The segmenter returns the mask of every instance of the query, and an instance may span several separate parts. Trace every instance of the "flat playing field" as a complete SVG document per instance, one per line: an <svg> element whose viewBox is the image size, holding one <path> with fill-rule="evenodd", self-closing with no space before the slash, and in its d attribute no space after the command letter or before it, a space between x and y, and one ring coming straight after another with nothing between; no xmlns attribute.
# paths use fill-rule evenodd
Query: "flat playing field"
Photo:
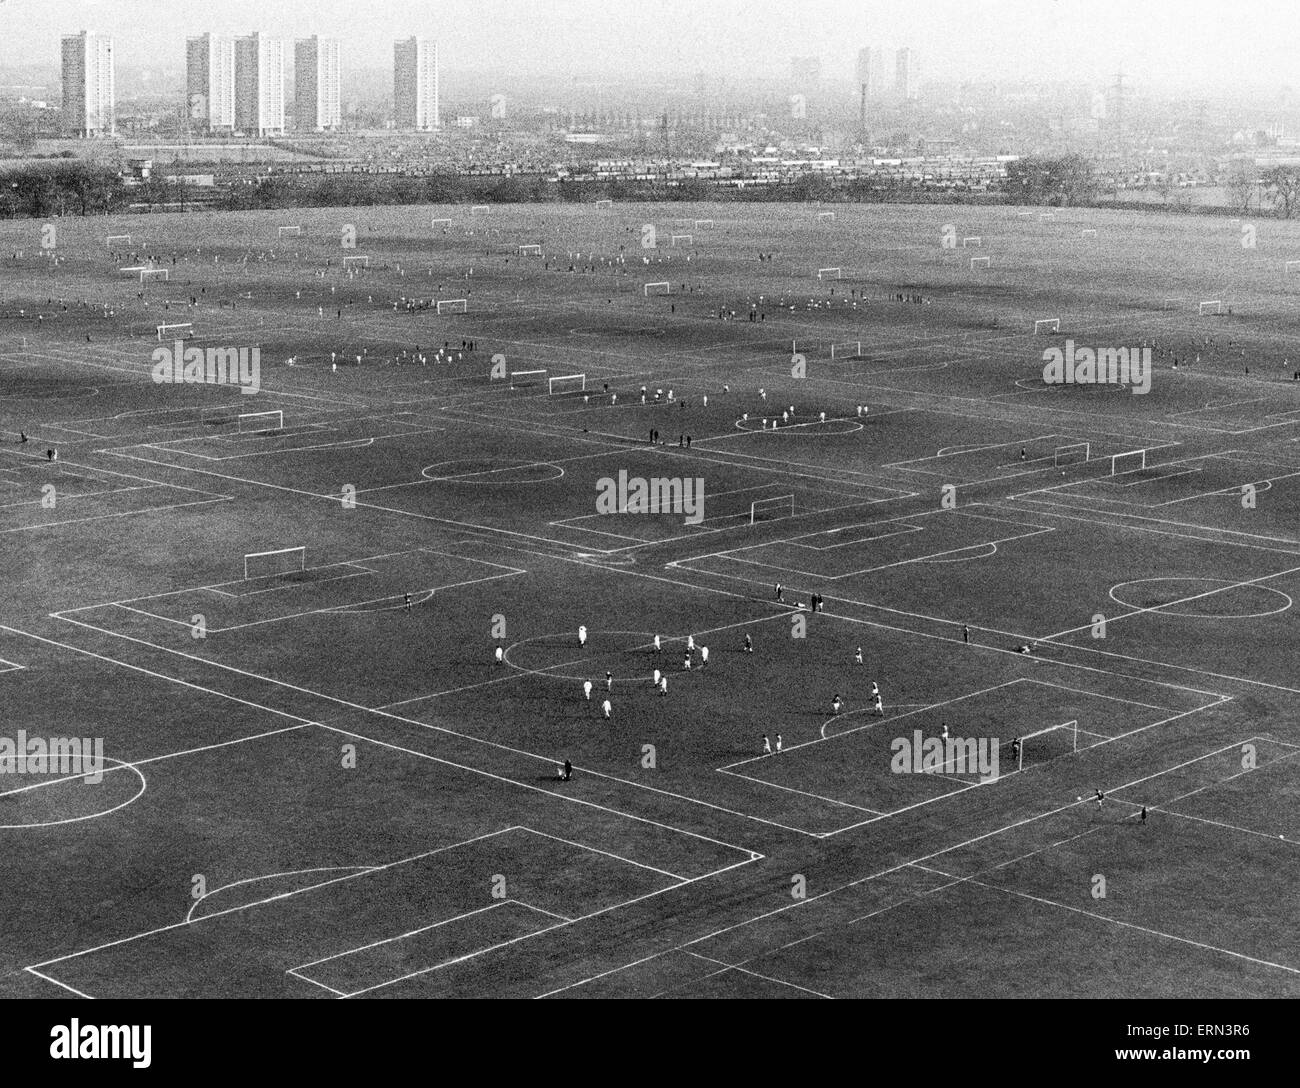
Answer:
<svg viewBox="0 0 1300 1088"><path fill-rule="evenodd" d="M1300 996L1300 725L1295 598L1300 587L1300 292L1300 224L1059 209L864 206L623 204L366 208L0 222L0 830L0 997L491 997ZM1151 349L1150 392L1111 383L1045 383L1045 350ZM101 774L4 761L21 739L101 742Z"/></svg>

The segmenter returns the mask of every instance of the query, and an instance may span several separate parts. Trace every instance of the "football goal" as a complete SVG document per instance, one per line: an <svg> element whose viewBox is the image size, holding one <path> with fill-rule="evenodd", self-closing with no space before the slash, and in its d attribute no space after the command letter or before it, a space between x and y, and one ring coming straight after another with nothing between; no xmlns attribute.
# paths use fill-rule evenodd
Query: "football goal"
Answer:
<svg viewBox="0 0 1300 1088"><path fill-rule="evenodd" d="M1079 748L1079 732L1077 720L1072 720L1023 735L1012 742L1000 743L999 748L999 769L1010 762L1014 762L1014 772L1022 771L1026 765L1038 765L1077 752Z"/></svg>
<svg viewBox="0 0 1300 1088"><path fill-rule="evenodd" d="M559 375L548 378L548 394L559 394L585 391L586 373L577 374Z"/></svg>
<svg viewBox="0 0 1300 1088"><path fill-rule="evenodd" d="M542 257L542 249L541 245L533 245L520 245L518 248L519 255Z"/></svg>
<svg viewBox="0 0 1300 1088"><path fill-rule="evenodd" d="M1097 237L1097 229L1088 228L1081 231L1081 238L1093 238Z"/></svg>
<svg viewBox="0 0 1300 1088"><path fill-rule="evenodd" d="M601 208L612 207L613 202L612 199L601 199L594 202L596 207Z"/></svg>
<svg viewBox="0 0 1300 1088"><path fill-rule="evenodd" d="M1085 442L1069 444L1055 447L1053 454L1053 463L1055 467L1059 467L1086 462L1090 459L1090 442Z"/></svg>
<svg viewBox="0 0 1300 1088"><path fill-rule="evenodd" d="M159 278L163 280L169 280L169 269L165 268L146 268L139 271L140 283L150 279Z"/></svg>
<svg viewBox="0 0 1300 1088"><path fill-rule="evenodd" d="M445 308L447 312L458 313L467 313L467 299L461 298L459 299L450 299L438 300L436 303L436 310L437 314L442 314Z"/></svg>
<svg viewBox="0 0 1300 1088"><path fill-rule="evenodd" d="M254 553L244 554L244 576L245 580L267 577L292 573L302 573L305 569L305 546L294 547Z"/></svg>
<svg viewBox="0 0 1300 1088"><path fill-rule="evenodd" d="M817 212L817 221L835 221L835 213L832 211Z"/></svg>
<svg viewBox="0 0 1300 1088"><path fill-rule="evenodd" d="M1146 466L1146 449L1129 451L1112 455L1111 460L1111 475L1114 476L1136 471L1144 470Z"/></svg>
<svg viewBox="0 0 1300 1088"><path fill-rule="evenodd" d="M111 235L106 237L106 246L111 247L117 243L124 243L129 246L131 243L131 234L124 234L122 235Z"/></svg>
<svg viewBox="0 0 1300 1088"><path fill-rule="evenodd" d="M448 218L433 218L431 221L431 227L434 228L442 227L446 228L450 228L452 220Z"/></svg>
<svg viewBox="0 0 1300 1088"><path fill-rule="evenodd" d="M671 237L671 245L675 246L679 244L689 245L693 245L693 236L690 234L673 234Z"/></svg>
<svg viewBox="0 0 1300 1088"><path fill-rule="evenodd" d="M283 410L270 410L256 413L242 413L237 416L237 429L239 433L248 433L257 434L283 430Z"/></svg>
<svg viewBox="0 0 1300 1088"><path fill-rule="evenodd" d="M193 323L186 322L184 323L174 323L160 324L156 326L157 341L162 342L165 336L181 339L192 337L193 333Z"/></svg>
<svg viewBox="0 0 1300 1088"><path fill-rule="evenodd" d="M982 248L982 236L968 236L962 238L962 244L963 248L973 246Z"/></svg>
<svg viewBox="0 0 1300 1088"><path fill-rule="evenodd" d="M711 219L696 219L694 222L694 228L699 229L703 227L712 227L715 222Z"/></svg>
<svg viewBox="0 0 1300 1088"><path fill-rule="evenodd" d="M1051 319L1041 319L1035 320L1033 331L1035 335L1045 332L1060 332L1060 322L1059 318L1053 318Z"/></svg>
<svg viewBox="0 0 1300 1088"><path fill-rule="evenodd" d="M1054 213L1050 212L1043 212L1038 215L1039 220L1047 220L1054 219Z"/></svg>
<svg viewBox="0 0 1300 1088"><path fill-rule="evenodd" d="M470 211L472 215L476 215L486 213L490 211L490 205L472 205Z"/></svg>
<svg viewBox="0 0 1300 1088"><path fill-rule="evenodd" d="M145 265L139 265L137 266L130 266L120 267L118 271L125 273L138 273L148 269L151 266Z"/></svg>
<svg viewBox="0 0 1300 1088"><path fill-rule="evenodd" d="M819 268L816 274L818 279L829 278L842 279L842 269L837 266L833 267Z"/></svg>
<svg viewBox="0 0 1300 1088"><path fill-rule="evenodd" d="M977 267L988 267L990 259L986 256L981 256L979 257L972 257L970 260L970 268L974 269Z"/></svg>
<svg viewBox="0 0 1300 1088"><path fill-rule="evenodd" d="M861 341L851 341L831 344L830 353L832 359L852 359L861 357Z"/></svg>
<svg viewBox="0 0 1300 1088"><path fill-rule="evenodd" d="M761 521L777 520L794 516L794 494L780 496L752 501L750 509L750 525L756 524Z"/></svg>
<svg viewBox="0 0 1300 1088"><path fill-rule="evenodd" d="M348 270L353 269L359 266L365 268L369 268L370 258L368 255L351 255L343 257L343 270Z"/></svg>
<svg viewBox="0 0 1300 1088"><path fill-rule="evenodd" d="M510 375L510 389L514 388L518 385L530 385L539 384L548 372L545 368L512 371Z"/></svg>
<svg viewBox="0 0 1300 1088"><path fill-rule="evenodd" d="M1201 301L1198 306L1198 315L1212 314L1216 315L1220 314L1222 305L1221 300Z"/></svg>
<svg viewBox="0 0 1300 1088"><path fill-rule="evenodd" d="M277 238L289 236L300 236L302 233L302 225L283 225L277 227Z"/></svg>
<svg viewBox="0 0 1300 1088"><path fill-rule="evenodd" d="M644 295L648 297L653 289L656 294L671 294L671 284L667 281L658 281L660 282L646 283L644 286Z"/></svg>

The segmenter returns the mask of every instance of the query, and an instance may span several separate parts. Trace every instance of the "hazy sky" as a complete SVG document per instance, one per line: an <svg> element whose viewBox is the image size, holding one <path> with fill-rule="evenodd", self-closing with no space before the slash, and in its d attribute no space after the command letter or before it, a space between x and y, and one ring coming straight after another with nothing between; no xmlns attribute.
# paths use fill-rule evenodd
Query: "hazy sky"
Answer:
<svg viewBox="0 0 1300 1088"><path fill-rule="evenodd" d="M601 70L742 76L787 75L792 54L821 55L826 74L848 78L860 45L912 46L920 56L922 77L1088 80L1107 83L1121 65L1134 84L1300 84L1300 0L773 0L371 0L0 0L0 64L37 60L57 64L59 35L86 27L114 34L123 63L183 65L184 38L191 33L261 30L288 37L317 33L344 38L346 68L390 65L393 39L417 33L437 38L445 69L510 69L565 75Z"/></svg>

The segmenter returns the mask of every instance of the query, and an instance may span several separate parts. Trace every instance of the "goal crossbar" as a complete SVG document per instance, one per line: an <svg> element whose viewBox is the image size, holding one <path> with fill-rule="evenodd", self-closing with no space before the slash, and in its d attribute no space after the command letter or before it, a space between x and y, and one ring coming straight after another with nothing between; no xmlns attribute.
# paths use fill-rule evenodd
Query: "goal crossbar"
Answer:
<svg viewBox="0 0 1300 1088"><path fill-rule="evenodd" d="M785 495L752 501L750 508L750 525L755 524L760 521L794 516L794 494Z"/></svg>
<svg viewBox="0 0 1300 1088"><path fill-rule="evenodd" d="M157 338L160 343L163 339L165 334L171 333L177 330L182 330L180 338L184 338L186 330L191 336L193 332L193 327L192 323L187 322L185 323L180 323L160 324L156 326L156 330Z"/></svg>
<svg viewBox="0 0 1300 1088"><path fill-rule="evenodd" d="M834 267L819 268L816 274L818 279L826 278L829 275L833 274L834 278L838 279L842 278L842 269L838 266L832 266Z"/></svg>
<svg viewBox="0 0 1300 1088"><path fill-rule="evenodd" d="M558 392L585 391L586 373L574 373L576 374L558 375L548 378L548 394L555 394L557 390L557 383L563 383L564 387L559 389Z"/></svg>
<svg viewBox="0 0 1300 1088"><path fill-rule="evenodd" d="M244 580L287 573L301 572L305 570L305 545L287 548L244 554ZM254 571L266 566L272 569L254 573Z"/></svg>
<svg viewBox="0 0 1300 1088"><path fill-rule="evenodd" d="M443 313L444 307L460 307L452 312L467 313L467 299L461 298L459 299L445 299L436 301L436 312L439 314Z"/></svg>
<svg viewBox="0 0 1300 1088"><path fill-rule="evenodd" d="M644 295L648 296L652 289L663 288L663 294L671 294L671 286L669 281L657 281L659 282L647 283L644 286Z"/></svg>
<svg viewBox="0 0 1300 1088"><path fill-rule="evenodd" d="M236 418L237 430L241 433L264 433L283 430L283 410L269 410L261 412L238 414Z"/></svg>
<svg viewBox="0 0 1300 1088"><path fill-rule="evenodd" d="M979 257L972 257L970 260L970 268L974 268L978 266L989 266L989 257L985 256L981 256Z"/></svg>
<svg viewBox="0 0 1300 1088"><path fill-rule="evenodd" d="M1033 333L1036 335L1042 331L1059 332L1060 328L1060 318L1052 318L1050 319L1041 319L1035 320Z"/></svg>

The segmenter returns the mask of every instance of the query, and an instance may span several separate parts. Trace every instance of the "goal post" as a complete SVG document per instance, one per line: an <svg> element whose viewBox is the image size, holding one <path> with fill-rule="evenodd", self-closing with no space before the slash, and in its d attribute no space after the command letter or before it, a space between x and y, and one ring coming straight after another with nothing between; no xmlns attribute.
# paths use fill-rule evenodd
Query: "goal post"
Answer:
<svg viewBox="0 0 1300 1088"><path fill-rule="evenodd" d="M185 339L193 336L193 323L186 322L184 323L174 323L160 324L156 326L157 342L162 342L166 336L181 339Z"/></svg>
<svg viewBox="0 0 1300 1088"><path fill-rule="evenodd" d="M835 221L835 212L831 211L817 212L817 221Z"/></svg>
<svg viewBox="0 0 1300 1088"><path fill-rule="evenodd" d="M1023 771L1027 761L1031 766L1047 762L1065 755L1077 753L1079 744L1078 720L1071 720L1022 735L1013 741L999 743L999 768L1006 762L1014 759L1016 772Z"/></svg>
<svg viewBox="0 0 1300 1088"><path fill-rule="evenodd" d="M581 372L576 374L558 375L547 378L548 394L559 394L585 391L586 385L586 374Z"/></svg>
<svg viewBox="0 0 1300 1088"><path fill-rule="evenodd" d="M693 236L690 234L673 234L671 237L671 245L676 246L680 242L686 245L693 245Z"/></svg>
<svg viewBox="0 0 1300 1088"><path fill-rule="evenodd" d="M305 571L305 546L294 547L244 554L244 579L249 580Z"/></svg>
<svg viewBox="0 0 1300 1088"><path fill-rule="evenodd" d="M861 357L861 341L851 341L831 344L830 353L832 359L852 359Z"/></svg>
<svg viewBox="0 0 1300 1088"><path fill-rule="evenodd" d="M669 281L657 281L659 282L645 283L643 290L645 296L649 296L653 290L658 294L671 294L671 286ZM662 291L658 290L662 287Z"/></svg>
<svg viewBox="0 0 1300 1088"><path fill-rule="evenodd" d="M699 229L703 227L711 227L714 225L714 221L710 218L698 219L694 220L694 228Z"/></svg>
<svg viewBox="0 0 1300 1088"><path fill-rule="evenodd" d="M542 257L542 249L541 245L536 244L518 245L518 254L525 256L533 256Z"/></svg>
<svg viewBox="0 0 1300 1088"><path fill-rule="evenodd" d="M1198 303L1198 315L1204 315L1208 314L1217 315L1221 313L1222 304L1221 300L1209 300Z"/></svg>
<svg viewBox="0 0 1300 1088"><path fill-rule="evenodd" d="M989 267L990 258L986 256L979 256L970 258L970 268L974 269L977 267Z"/></svg>
<svg viewBox="0 0 1300 1088"><path fill-rule="evenodd" d="M1085 462L1090 459L1090 442L1086 441L1079 443L1074 443L1055 447L1053 453L1053 465L1057 467Z"/></svg>
<svg viewBox="0 0 1300 1088"><path fill-rule="evenodd" d="M261 412L239 414L236 419L238 432L255 434L266 433L283 430L283 410L269 410Z"/></svg>
<svg viewBox="0 0 1300 1088"><path fill-rule="evenodd" d="M302 233L302 225L283 225L277 227L277 238L281 238L287 236L300 236Z"/></svg>
<svg viewBox="0 0 1300 1088"><path fill-rule="evenodd" d="M437 314L443 314L445 308L447 312L458 313L467 313L467 299L462 298L460 299L445 299L436 301L436 310Z"/></svg>
<svg viewBox="0 0 1300 1088"><path fill-rule="evenodd" d="M842 279L842 270L838 265L833 267L819 268L816 274L818 279L831 278L837 279Z"/></svg>
<svg viewBox="0 0 1300 1088"><path fill-rule="evenodd" d="M486 213L490 211L490 205L472 205L470 211L472 215L476 215Z"/></svg>
<svg viewBox="0 0 1300 1088"><path fill-rule="evenodd" d="M371 258L367 255L349 255L342 258L342 266L345 271L358 265L365 268L369 267Z"/></svg>
<svg viewBox="0 0 1300 1088"><path fill-rule="evenodd" d="M166 268L145 268L140 270L139 275L140 282L145 282L149 279L158 278L169 281L169 274L170 270Z"/></svg>
<svg viewBox="0 0 1300 1088"><path fill-rule="evenodd" d="M1146 449L1141 449L1114 454L1111 458L1111 476L1115 476L1146 469Z"/></svg>
<svg viewBox="0 0 1300 1088"><path fill-rule="evenodd" d="M780 496L751 501L749 523L753 525L763 521L777 520L794 516L794 494Z"/></svg>
<svg viewBox="0 0 1300 1088"><path fill-rule="evenodd" d="M970 246L982 248L982 236L967 236L962 238L962 244L963 248Z"/></svg>
<svg viewBox="0 0 1300 1088"><path fill-rule="evenodd" d="M1053 318L1049 319L1035 319L1033 333L1037 335L1044 332L1054 332L1059 333L1060 329L1060 318Z"/></svg>
<svg viewBox="0 0 1300 1088"><path fill-rule="evenodd" d="M1086 228L1081 230L1081 238L1097 238L1097 230L1092 228Z"/></svg>
<svg viewBox="0 0 1300 1088"><path fill-rule="evenodd" d="M131 234L123 234L121 235L110 235L106 237L106 246L111 247L116 243L120 243L131 244Z"/></svg>
<svg viewBox="0 0 1300 1088"><path fill-rule="evenodd" d="M612 207L614 200L606 198L607 199L599 199L594 202L595 207L600 208L605 208Z"/></svg>
<svg viewBox="0 0 1300 1088"><path fill-rule="evenodd" d="M441 227L446 228L450 228L452 221L450 218L433 218L431 221L431 228L436 228Z"/></svg>

